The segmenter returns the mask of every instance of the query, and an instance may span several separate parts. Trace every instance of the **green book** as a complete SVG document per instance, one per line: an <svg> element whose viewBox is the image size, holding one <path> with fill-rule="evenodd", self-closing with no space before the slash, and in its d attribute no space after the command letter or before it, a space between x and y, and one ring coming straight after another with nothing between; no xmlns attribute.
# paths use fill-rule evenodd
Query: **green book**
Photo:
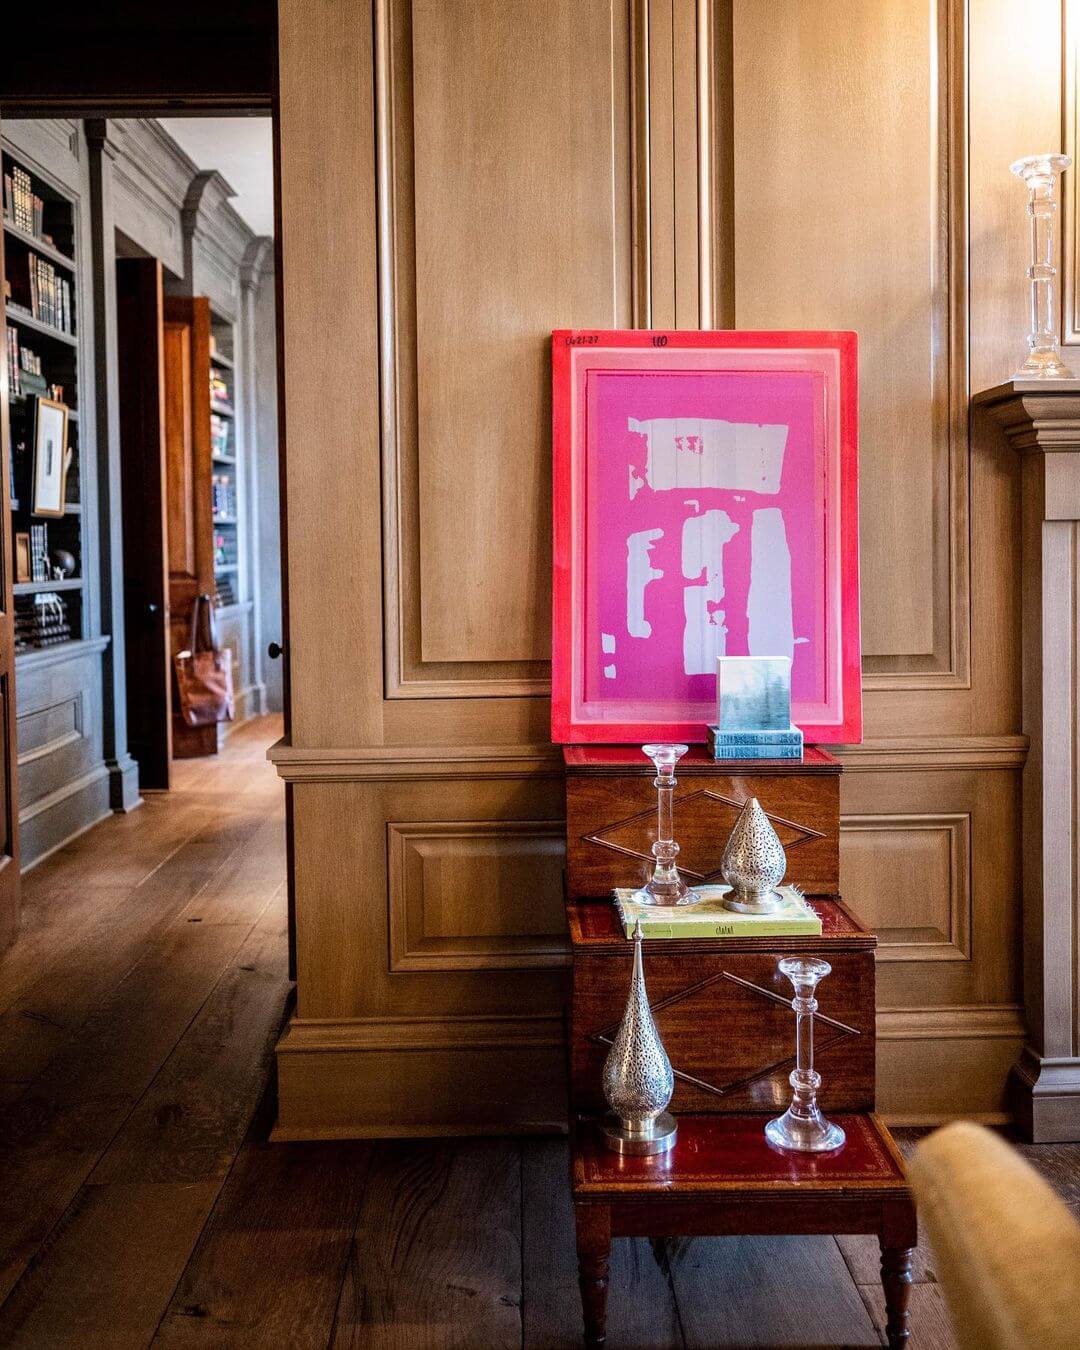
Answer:
<svg viewBox="0 0 1080 1350"><path fill-rule="evenodd" d="M638 891L628 888L614 890L615 901L626 938L631 938L637 919L641 920L643 937L650 939L675 939L741 937L821 936L822 920L793 886L783 886L777 889L784 902L781 908L771 913L762 915L738 913L723 907L723 898L732 889L726 885L707 885L693 888L703 897L697 903L676 907L659 907L637 903L634 898Z"/></svg>

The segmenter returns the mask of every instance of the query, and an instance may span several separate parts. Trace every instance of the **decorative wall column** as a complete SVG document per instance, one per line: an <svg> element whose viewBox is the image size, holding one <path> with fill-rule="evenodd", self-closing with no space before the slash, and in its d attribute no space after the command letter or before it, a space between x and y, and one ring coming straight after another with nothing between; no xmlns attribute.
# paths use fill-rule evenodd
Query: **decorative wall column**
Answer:
<svg viewBox="0 0 1080 1350"><path fill-rule="evenodd" d="M263 278L263 268L273 257L273 240L268 236L257 236L249 243L240 266L241 297L238 330L239 340L238 367L240 374L241 405L237 410L240 420L244 450L244 491L248 524L246 539L248 558L249 593L253 600L251 631L250 675L252 690L252 713L261 714L267 711L264 676L263 613L263 591L261 557L260 477L263 447L260 443L257 412L256 297ZM273 448L273 463L277 457L277 444Z"/></svg>
<svg viewBox="0 0 1080 1350"><path fill-rule="evenodd" d="M1023 728L1031 743L1023 774L1024 977L1029 1038L1012 1078L1012 1102L1018 1121L1035 1142L1080 1141L1080 818L1080 647L1080 380L1015 380L977 395L974 401L999 420L1021 460L1021 512Z"/></svg>
<svg viewBox="0 0 1080 1350"><path fill-rule="evenodd" d="M126 811L139 804L138 767L128 752L124 614L124 586L118 381L115 230L113 208L113 163L118 153L106 119L94 119L84 123L89 155L96 425L97 492L101 619L102 631L112 638L103 653L103 750L109 774L109 799L113 810Z"/></svg>

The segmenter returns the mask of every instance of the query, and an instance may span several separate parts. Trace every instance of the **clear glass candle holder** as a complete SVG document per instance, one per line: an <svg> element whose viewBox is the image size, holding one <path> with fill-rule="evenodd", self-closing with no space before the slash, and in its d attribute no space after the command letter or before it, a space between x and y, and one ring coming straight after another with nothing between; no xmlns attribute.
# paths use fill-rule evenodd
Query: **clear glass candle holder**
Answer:
<svg viewBox="0 0 1080 1350"><path fill-rule="evenodd" d="M680 875L676 864L679 848L673 837L673 793L676 785L675 766L688 749L686 744L665 744L643 745L643 753L653 760L656 771L654 783L657 790L657 837L651 848L655 861L652 875L644 887L636 893L634 898L640 903L661 906L673 906L691 903L699 897L688 887Z"/></svg>
<svg viewBox="0 0 1080 1350"><path fill-rule="evenodd" d="M794 993L791 1006L796 1015L796 1066L789 1078L794 1093L791 1105L783 1115L770 1121L764 1129L768 1141L778 1148L795 1151L822 1152L837 1149L846 1142L843 1128L825 1119L817 1103L817 1094L822 1079L814 1069L813 1022L818 1005L815 995L818 982L832 971L830 964L823 959L787 957L778 961L778 969L792 982Z"/></svg>
<svg viewBox="0 0 1080 1350"><path fill-rule="evenodd" d="M1072 373L1062 360L1058 340L1058 318L1055 285L1056 276L1054 235L1057 212L1057 184L1063 171L1071 166L1070 157L1048 152L1019 159L1010 166L1012 172L1024 182L1028 190L1028 211L1030 219L1031 263L1028 269L1030 288L1030 331L1028 337L1028 355L1013 377L1018 379L1072 378Z"/></svg>

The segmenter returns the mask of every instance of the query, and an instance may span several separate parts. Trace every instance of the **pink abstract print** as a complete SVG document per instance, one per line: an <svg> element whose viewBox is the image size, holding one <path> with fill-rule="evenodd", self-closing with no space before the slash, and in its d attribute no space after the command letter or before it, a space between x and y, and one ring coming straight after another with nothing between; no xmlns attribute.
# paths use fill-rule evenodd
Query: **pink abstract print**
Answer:
<svg viewBox="0 0 1080 1350"><path fill-rule="evenodd" d="M851 743L861 737L857 495L857 340L851 332L676 332L560 330L553 334L554 467L552 733L556 741L702 740L715 712L717 656L779 656L792 661L792 717L810 742Z"/></svg>
<svg viewBox="0 0 1080 1350"><path fill-rule="evenodd" d="M778 655L792 657L792 696L805 705L826 703L824 654L814 636L823 630L825 602L825 525L824 380L818 372L592 371L586 377L587 436L593 450L588 467L583 693L586 705L615 696L642 717L668 718L694 707L709 721L716 694L716 658L720 655Z"/></svg>

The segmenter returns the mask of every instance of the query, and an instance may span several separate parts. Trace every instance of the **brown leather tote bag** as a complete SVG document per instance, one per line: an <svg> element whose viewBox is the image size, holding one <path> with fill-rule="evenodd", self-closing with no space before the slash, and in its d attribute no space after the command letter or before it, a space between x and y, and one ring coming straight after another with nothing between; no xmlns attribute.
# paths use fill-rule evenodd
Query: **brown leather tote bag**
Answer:
<svg viewBox="0 0 1080 1350"><path fill-rule="evenodd" d="M218 649L215 628L213 608L209 594L197 595L193 604L190 649L177 653L174 660L181 713L188 726L196 727L234 719L234 701L231 651ZM201 647L204 626L206 630L205 645Z"/></svg>

